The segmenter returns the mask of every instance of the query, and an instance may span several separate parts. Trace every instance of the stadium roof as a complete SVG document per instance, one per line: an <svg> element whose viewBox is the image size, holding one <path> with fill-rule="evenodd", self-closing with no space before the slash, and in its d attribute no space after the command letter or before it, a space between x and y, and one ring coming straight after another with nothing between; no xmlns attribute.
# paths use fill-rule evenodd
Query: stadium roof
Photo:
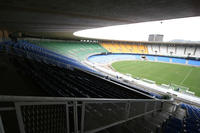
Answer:
<svg viewBox="0 0 200 133"><path fill-rule="evenodd" d="M186 17L199 16L200 14L200 7L199 9L200 1L198 0L50 0L46 1L42 0L39 1L35 0L1 0L0 5L0 29L6 29L10 31L19 31L26 32L29 34L33 34L52 37L67 38L76 38L73 36L73 32L86 29L93 28L115 25L135 23L156 20L164 20L169 19Z"/></svg>

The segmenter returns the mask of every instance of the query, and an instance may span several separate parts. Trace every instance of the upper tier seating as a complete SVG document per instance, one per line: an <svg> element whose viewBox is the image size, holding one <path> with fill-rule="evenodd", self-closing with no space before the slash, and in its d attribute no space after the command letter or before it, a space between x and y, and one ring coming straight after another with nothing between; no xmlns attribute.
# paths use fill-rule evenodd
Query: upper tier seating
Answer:
<svg viewBox="0 0 200 133"><path fill-rule="evenodd" d="M200 57L200 47L198 47L195 52L195 56L198 57Z"/></svg>
<svg viewBox="0 0 200 133"><path fill-rule="evenodd" d="M186 48L187 47L181 46L177 46L176 55L182 56L186 56L185 52Z"/></svg>
<svg viewBox="0 0 200 133"><path fill-rule="evenodd" d="M101 46L108 50L109 52L116 53L130 53L145 54L160 55L171 56L188 57L188 56L193 57L200 57L200 49L198 46L194 47L194 46L191 47L179 45L165 44L147 44L149 43L143 44L136 44L118 43L101 43Z"/></svg>
<svg viewBox="0 0 200 133"><path fill-rule="evenodd" d="M146 46L144 45L139 45L127 44L113 43L115 44L109 43L102 43L101 45L110 52L117 53L135 53L144 54L148 54L148 50Z"/></svg>

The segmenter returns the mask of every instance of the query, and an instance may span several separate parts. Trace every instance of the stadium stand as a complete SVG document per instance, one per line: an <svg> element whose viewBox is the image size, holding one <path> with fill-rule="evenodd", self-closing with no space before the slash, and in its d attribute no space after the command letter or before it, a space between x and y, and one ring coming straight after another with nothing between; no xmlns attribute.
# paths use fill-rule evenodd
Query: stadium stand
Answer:
<svg viewBox="0 0 200 133"><path fill-rule="evenodd" d="M180 104L181 107L186 110L187 114L183 121L183 128L184 132L191 133L199 133L200 131L200 108L197 108L197 107L182 103L183 104Z"/></svg>
<svg viewBox="0 0 200 133"><path fill-rule="evenodd" d="M159 45L151 45L152 49L152 54L160 55Z"/></svg>
<svg viewBox="0 0 200 133"><path fill-rule="evenodd" d="M40 84L41 88L48 88L49 93L55 95L57 92L57 96L78 97L87 97L102 98L100 97L109 98L119 98L122 93L123 97L120 98L137 98L137 94L130 94L133 92L130 90L128 90L118 85L111 83L100 77L96 77L95 75L89 74L84 74L80 69L89 71L93 71L86 67L85 67L76 61L67 57L60 55L45 49L32 44L26 41L19 41L18 43L6 42L5 49L9 52L13 52L18 55L18 54L23 57L19 58L14 58L13 60L17 67L21 68L21 71L24 71L32 77L36 81L41 81L45 84ZM73 65L71 68L67 63ZM102 82L104 82L104 87L102 87ZM28 58L22 58L26 56ZM63 74L67 72L67 75ZM5 47L1 45L2 48ZM78 68L74 68L74 66L77 67ZM140 97L138 94L138 99ZM76 84L73 82L76 81ZM120 92L120 88L122 89Z"/></svg>
<svg viewBox="0 0 200 133"><path fill-rule="evenodd" d="M96 43L91 43L77 42L67 42L51 41L37 41L39 40L33 41L28 40L33 44L35 44L39 46L50 50L60 54L66 56L73 58L80 61L84 60L89 55L94 53L109 52L100 45Z"/></svg>
<svg viewBox="0 0 200 133"><path fill-rule="evenodd" d="M117 43L119 44L115 43L114 44L106 43L101 43L101 46L108 50L109 52L118 53L134 53L147 54L148 52L148 50L146 46L144 45L127 44L121 43Z"/></svg>
<svg viewBox="0 0 200 133"><path fill-rule="evenodd" d="M155 56L146 56L146 58L150 61L155 61Z"/></svg>
<svg viewBox="0 0 200 133"><path fill-rule="evenodd" d="M62 0L41 1L31 0L3 0L0 4L1 9L0 38L0 86L0 133L164 133L199 133L199 108L187 104L200 104L183 98L186 104L181 104L182 108L178 105L180 101L176 101L176 95L170 95L174 98L169 99L165 99L159 95L146 91L148 87L126 84L125 79L123 83L117 78L112 79L109 74L106 76L92 66L105 67L107 71L108 66L88 62L88 58L98 59L102 64L108 61L125 60L160 61L170 63L180 63L185 65L200 66L197 61L200 61L200 43L191 41L175 42L178 40L173 40L173 42L133 42L129 41L125 42L113 40L111 41L81 37L76 34L89 29L115 25L120 25L152 21L163 20L163 18L173 19L200 16L198 0L179 0L175 1L169 0L164 0L160 1L152 0L147 1L143 0L95 1L90 0L86 1ZM162 78L162 72L156 78ZM111 32L106 32L112 36L114 30ZM159 30L163 30L161 25ZM26 38L27 41L21 40Z"/></svg>
<svg viewBox="0 0 200 133"><path fill-rule="evenodd" d="M176 55L175 50L175 46L171 45L169 45L168 48L168 53L172 56ZM162 53L161 52L161 54L162 54Z"/></svg>
<svg viewBox="0 0 200 133"><path fill-rule="evenodd" d="M148 54L148 51L146 46L144 45L138 45L138 53L144 54Z"/></svg>
<svg viewBox="0 0 200 133"><path fill-rule="evenodd" d="M100 43L102 47L103 47L108 50L107 51L115 53L128 53L141 54L145 54L165 56L185 57L200 57L200 51L198 46L190 46L190 47L183 45L177 45L172 43L166 44L149 44L148 42L138 43L126 43L122 42L114 43L116 42L111 43L104 42Z"/></svg>
<svg viewBox="0 0 200 133"><path fill-rule="evenodd" d="M175 117L171 116L165 121L167 122L163 123L163 133L179 133L183 132L183 127L182 120L179 119Z"/></svg>
<svg viewBox="0 0 200 133"><path fill-rule="evenodd" d="M163 45L160 45L160 53L162 53L164 55L168 55L167 52L167 46Z"/></svg>
<svg viewBox="0 0 200 133"><path fill-rule="evenodd" d="M188 64L196 66L200 66L200 61L190 60L188 60Z"/></svg>
<svg viewBox="0 0 200 133"><path fill-rule="evenodd" d="M186 64L186 60L185 59L177 58L172 58L172 62L175 63Z"/></svg>
<svg viewBox="0 0 200 133"><path fill-rule="evenodd" d="M195 55L196 57L200 57L200 48L196 48Z"/></svg>
<svg viewBox="0 0 200 133"><path fill-rule="evenodd" d="M185 53L186 47L182 46L177 46L176 53L177 55L181 56L185 56Z"/></svg>
<svg viewBox="0 0 200 133"><path fill-rule="evenodd" d="M107 126L120 120L124 121L124 117L118 115L119 112L122 113L126 107L122 102L128 102L124 100L120 101L119 100L113 101L105 101L105 98L120 99L137 99L150 100L152 99L147 92L141 92L141 90L133 90L134 88L116 81L109 81L103 77L95 73L91 73L89 68L83 66L75 60L32 44L26 41L22 41L14 42L8 41L0 44L1 52L5 51L11 59L13 64L21 71L25 73L27 77L31 78L49 95L54 97L53 100L57 97L100 98L104 98L103 101L99 99L93 100L94 104L88 105L87 106L81 105L81 109L75 105L69 107L69 121L76 121L78 127L72 122L68 123L65 118L66 118L66 107L59 103L50 104L49 102L37 105L38 100L33 97L30 99L27 97L17 97L13 100L22 101L20 105L16 103L9 104L10 108L16 108L11 106L11 105L15 104L17 109L21 111L20 116L16 116L14 110L11 113L13 117L9 118L1 113L5 125L6 132L18 132L17 126L16 128L7 128L10 120L13 125L17 125L17 117L22 117L23 122L19 123L24 125L24 128L19 130L22 132L22 130L29 132L53 131L53 130L65 132L68 130L71 132L76 132L82 128L81 123L82 115L81 115L82 106L84 106L86 113L85 111L86 120L90 121L89 125L84 125L86 130L92 130L102 126ZM140 104L138 100L136 103L130 105L130 109L134 110L130 113L130 118L142 114L141 110L145 110L144 102ZM151 112L156 106L155 101L150 101L147 110L144 112ZM71 118L74 114L74 110L78 114L77 118ZM31 101L35 99L36 103L28 103L27 98ZM65 124L66 125L69 124L70 129L61 125ZM8 100L9 102L9 96L0 100ZM68 104L75 103L72 98ZM44 97L38 101L48 100ZM158 108L160 106L159 101L156 100ZM50 123L58 126L54 127L50 126ZM52 116L53 111L57 116ZM10 93L4 93L4 95L10 95ZM59 122L54 122L58 120L62 120ZM101 104L96 103L98 100ZM137 105L139 110L136 109ZM115 103L119 101L119 104ZM147 105L148 101L145 102ZM35 111L39 113L34 113Z"/></svg>
<svg viewBox="0 0 200 133"><path fill-rule="evenodd" d="M162 57L158 56L157 59L158 61L165 62L170 62L170 58L166 57Z"/></svg>
<svg viewBox="0 0 200 133"><path fill-rule="evenodd" d="M0 51L6 51L11 61L19 71L23 71L27 77L31 78L36 84L50 96L57 97L90 98L100 98L123 99L152 99L147 95L161 99L161 96L141 89L138 89L126 83L113 79L108 80L102 75L100 75L89 68L83 65L79 62L77 57L73 57L77 59L77 60L70 58L53 51L57 51L54 45L54 49L50 50L34 45L30 42L21 40L16 43L9 41L0 43ZM45 123L53 119L46 120L38 114L37 116L32 112L32 108L44 115L44 110L48 110L56 113L60 112L60 115L55 117L64 123L56 123L52 121L58 127L54 128L45 128L46 131L59 130L65 132L66 130L70 130L70 132L79 132L75 130L83 130L81 124L82 117L81 112L83 106L85 109L86 121L89 121L89 124L84 125L86 131L98 131L103 129L98 129L99 127L108 125L124 119L123 117L118 115L119 113L124 112L123 104L108 103L100 100L100 106L96 103L87 106L81 105L80 108L76 106L69 107L69 121L73 121L77 120L77 127L71 122L69 123L68 127L75 127L70 129L64 128L61 125L68 123L63 119L67 115L62 111L65 111L64 106L60 105L31 105L17 105L22 107L22 114L25 126L24 130L28 132L39 132L44 129L45 125L41 124L35 124L39 121L35 118L39 118ZM132 131L137 132L177 132L181 131L194 132L200 131L197 123L196 127L190 125L193 121L187 119L188 115L183 121L171 116L165 115L167 113L162 111L154 118L146 114L145 119L137 118L128 123L126 127L123 126L119 129L120 126L116 127L112 127L104 130L112 132L116 130L122 130L128 132ZM142 55L124 54L110 54L106 55L100 55L105 57L98 61L104 62L108 56L110 56L109 60L141 59ZM130 112L130 118L134 113L134 116L140 115L145 108L144 103L135 103L130 105L133 112ZM153 61L157 59L161 61L169 61L169 57L146 56L146 59ZM3 114L3 119L9 121L11 119L13 124L18 123L12 119L17 119L15 115L11 118L6 118ZM136 128L129 128L134 124L139 126L145 123L145 127L140 129ZM172 61L176 63L183 63L183 59L176 58L172 58ZM147 112L152 110L155 105L150 102ZM71 118L74 114L74 110L78 114L77 118ZM195 108L195 114L199 115L199 109ZM88 54L93 53L91 52L82 54L86 58ZM8 96L12 93L0 93ZM49 113L45 113L47 117L52 117ZM15 130L15 128L12 129L4 128L8 131ZM29 113L30 119L25 115ZM98 52L95 47L94 53ZM89 59L97 56L90 56ZM79 48L86 44L81 44ZM195 116L190 113L191 117ZM150 121L154 121L154 123L148 122ZM72 101L68 103L75 103ZM167 107L165 108L171 110L171 109ZM53 109L57 107L57 110Z"/></svg>
<svg viewBox="0 0 200 133"><path fill-rule="evenodd" d="M163 126L163 132L166 133L195 133L199 133L200 131L200 108L190 105L182 103L181 104L180 102L179 107L185 110L186 111L186 115L182 118L184 119L177 118L177 117L172 115L164 122L162 126Z"/></svg>
<svg viewBox="0 0 200 133"><path fill-rule="evenodd" d="M190 54L192 56L196 55L195 54L195 48L190 46L191 47L186 47L185 55L186 53L186 55Z"/></svg>

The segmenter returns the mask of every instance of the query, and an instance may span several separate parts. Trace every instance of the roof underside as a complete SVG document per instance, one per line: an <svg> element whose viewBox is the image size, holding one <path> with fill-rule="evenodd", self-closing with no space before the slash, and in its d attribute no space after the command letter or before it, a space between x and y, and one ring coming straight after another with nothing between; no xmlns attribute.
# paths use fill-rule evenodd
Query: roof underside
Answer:
<svg viewBox="0 0 200 133"><path fill-rule="evenodd" d="M0 5L0 29L6 29L10 31L20 31L28 33L28 34L62 38L76 38L73 36L73 32L86 29L93 28L115 25L135 23L156 20L161 20L186 17L200 16L199 0L50 0L46 1L42 0L39 1L35 0L1 0Z"/></svg>

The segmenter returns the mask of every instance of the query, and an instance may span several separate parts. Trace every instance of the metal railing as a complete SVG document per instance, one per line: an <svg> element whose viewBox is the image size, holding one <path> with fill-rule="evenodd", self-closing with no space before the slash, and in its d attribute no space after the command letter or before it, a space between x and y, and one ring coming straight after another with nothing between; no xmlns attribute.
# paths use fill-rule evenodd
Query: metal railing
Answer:
<svg viewBox="0 0 200 133"><path fill-rule="evenodd" d="M162 109L162 104L166 102L171 103L172 101L161 100L151 99L112 99L90 98L75 98L53 97L29 97L7 96L0 96L0 104L8 102L14 103L13 106L4 107L0 107L0 116L5 117L1 115L2 110L3 112L11 110L15 111L19 127L21 133L34 133L43 132L68 133L72 132L77 133L91 133L103 130L107 128L111 127L148 114L153 113Z"/></svg>

